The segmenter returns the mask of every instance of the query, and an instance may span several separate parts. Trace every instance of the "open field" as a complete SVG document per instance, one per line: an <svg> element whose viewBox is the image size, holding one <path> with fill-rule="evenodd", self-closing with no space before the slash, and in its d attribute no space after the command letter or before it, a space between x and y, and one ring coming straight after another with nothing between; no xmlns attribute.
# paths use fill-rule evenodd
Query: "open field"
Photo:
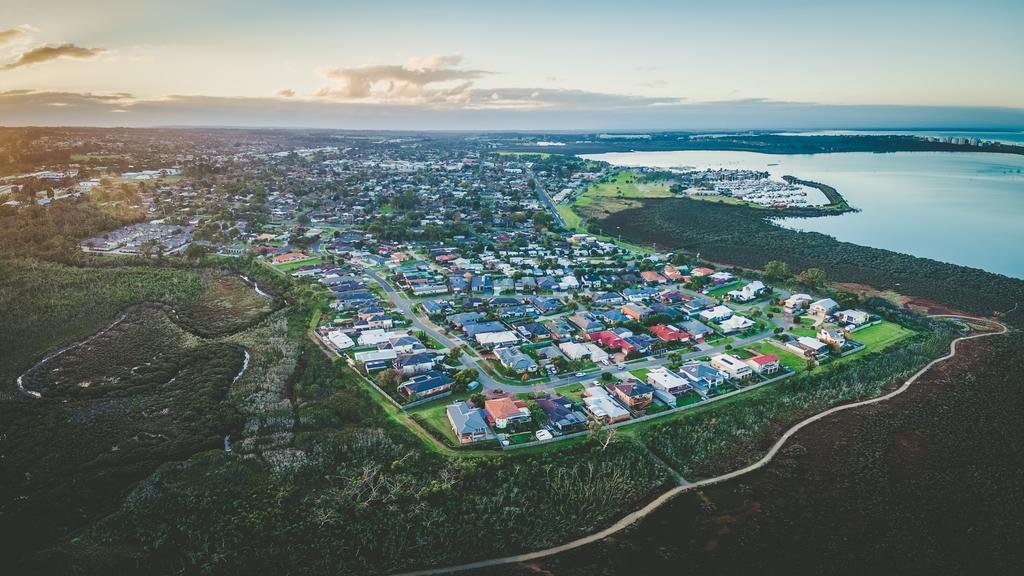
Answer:
<svg viewBox="0 0 1024 576"><path fill-rule="evenodd" d="M847 338L864 344L869 350L874 351L882 350L909 336L913 335L914 331L894 323L886 321L883 321L875 325L867 327L852 333Z"/></svg>
<svg viewBox="0 0 1024 576"><path fill-rule="evenodd" d="M752 346L747 347L761 354L772 354L779 357L781 364L786 367L795 372L800 372L806 369L806 360L796 354L773 345L766 342L760 342Z"/></svg>
<svg viewBox="0 0 1024 576"><path fill-rule="evenodd" d="M1019 545L1019 519L1024 513L1024 476L1024 446L1015 442L992 442L992 438L1024 438L1024 396L1020 395L1019 380L1002 366L1023 362L1024 340L1017 333L1003 337L960 343L957 361L942 363L902 395L883 403L834 415L805 429L766 467L741 478L682 495L626 532L560 555L502 568L503 575L522 576L545 573L573 576L640 573L658 575L678 574L681 563L697 574L743 574L753 565L769 573L814 574L825 572L849 574L886 573L943 575L964 574L980 569L993 574L1016 573L1024 562L1024 552ZM678 544L665 546L665 533L677 534ZM484 576L485 570L468 574Z"/></svg>
<svg viewBox="0 0 1024 576"><path fill-rule="evenodd" d="M319 257L306 258L307 259L290 262L282 264L274 264L273 267L282 272L288 272L304 266L313 265L319 265L324 261Z"/></svg>

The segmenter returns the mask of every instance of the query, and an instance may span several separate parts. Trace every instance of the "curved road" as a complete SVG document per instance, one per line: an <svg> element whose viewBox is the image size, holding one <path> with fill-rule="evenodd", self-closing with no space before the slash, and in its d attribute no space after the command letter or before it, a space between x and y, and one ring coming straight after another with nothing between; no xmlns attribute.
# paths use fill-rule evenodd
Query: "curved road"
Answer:
<svg viewBox="0 0 1024 576"><path fill-rule="evenodd" d="M887 400L903 393L917 380L936 364L955 357L957 344L961 341L1004 334L1009 330L1002 323L988 319L955 315L934 315L934 317L956 318L998 325L1000 329L994 332L988 332L959 337L951 341L949 353L933 360L914 374L897 389L885 395L849 404L838 406L812 416L796 424L778 439L761 459L743 468L719 476L677 486L661 495L645 506L629 514L604 530L555 547L533 552L445 567L421 570L403 573L397 576L424 576L456 572L530 561L554 555L599 541L626 528L642 519L679 494L695 489L716 484L742 476L762 468L772 460L790 438L805 427L835 413Z"/></svg>

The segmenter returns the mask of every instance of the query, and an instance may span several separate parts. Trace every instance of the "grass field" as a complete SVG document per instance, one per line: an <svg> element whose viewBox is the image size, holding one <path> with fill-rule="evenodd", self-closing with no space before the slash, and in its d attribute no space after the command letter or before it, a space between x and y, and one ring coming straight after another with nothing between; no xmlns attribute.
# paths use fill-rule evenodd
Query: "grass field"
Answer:
<svg viewBox="0 0 1024 576"><path fill-rule="evenodd" d="M914 334L915 332L897 324L887 321L883 321L878 324L857 331L849 335L849 339L862 343L871 351L877 351L882 350L901 340Z"/></svg>
<svg viewBox="0 0 1024 576"><path fill-rule="evenodd" d="M742 287L743 282L739 281L734 281L736 282L729 283L709 291L707 295L714 298L722 297L727 293L732 290Z"/></svg>
<svg viewBox="0 0 1024 576"><path fill-rule="evenodd" d="M814 338L817 334L817 330L813 328L794 327L790 332L796 336L804 336Z"/></svg>
<svg viewBox="0 0 1024 576"><path fill-rule="evenodd" d="M436 435L446 438L452 445L459 446L459 441L455 436L447 417L446 407L456 401L468 398L468 393L451 395L413 408L407 412L415 416L422 425Z"/></svg>
<svg viewBox="0 0 1024 576"><path fill-rule="evenodd" d="M307 265L318 265L322 263L322 259L319 257L308 258L308 259L290 262L278 265L277 264L273 265L274 268L282 272L288 272Z"/></svg>
<svg viewBox="0 0 1024 576"><path fill-rule="evenodd" d="M633 370L629 372L640 381L646 382L646 377L649 371L649 368L643 368L639 369Z"/></svg>
<svg viewBox="0 0 1024 576"><path fill-rule="evenodd" d="M575 383L555 388L555 392L576 402L582 402L583 384Z"/></svg>
<svg viewBox="0 0 1024 576"><path fill-rule="evenodd" d="M795 372L799 372L806 369L806 360L794 353L786 351L769 343L763 341L747 348L754 350L762 354L772 354L779 357L781 364Z"/></svg>

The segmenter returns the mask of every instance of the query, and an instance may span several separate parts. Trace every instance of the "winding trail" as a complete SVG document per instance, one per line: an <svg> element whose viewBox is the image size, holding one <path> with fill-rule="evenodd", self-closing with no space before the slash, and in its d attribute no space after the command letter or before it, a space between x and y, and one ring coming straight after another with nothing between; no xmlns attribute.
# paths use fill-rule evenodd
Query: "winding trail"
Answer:
<svg viewBox="0 0 1024 576"><path fill-rule="evenodd" d="M450 566L401 573L396 576L424 576L465 571L536 560L571 550L596 542L623 530L647 516L681 493L727 481L755 471L769 464L790 438L807 426L838 412L885 401L901 394L936 364L955 357L957 344L962 341L1005 334L1009 330L1004 324L990 319L948 314L931 316L975 321L983 324L999 326L999 331L979 333L956 338L950 344L950 351L945 355L933 360L911 376L898 388L884 395L853 403L837 406L807 418L793 426L776 441L762 458L747 466L722 475L677 486L659 496L643 507L627 515L609 527L590 535L553 547L532 552Z"/></svg>
<svg viewBox="0 0 1024 576"><path fill-rule="evenodd" d="M40 392L28 389L24 384L24 377L28 375L44 364L70 350L80 347L105 334L122 322L128 316L128 308L119 314L112 322L102 329L88 337L78 341L74 342L46 355L23 373L16 380L16 386L19 391L25 395L37 399L42 397Z"/></svg>

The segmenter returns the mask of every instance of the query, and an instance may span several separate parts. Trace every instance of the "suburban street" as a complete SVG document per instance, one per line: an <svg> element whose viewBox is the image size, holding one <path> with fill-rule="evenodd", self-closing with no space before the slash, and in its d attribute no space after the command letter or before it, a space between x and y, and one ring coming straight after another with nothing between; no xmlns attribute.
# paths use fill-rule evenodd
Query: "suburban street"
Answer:
<svg viewBox="0 0 1024 576"><path fill-rule="evenodd" d="M620 372L615 364L588 371L582 376L571 375L546 382L522 384L502 383L489 374L475 356L468 352L463 352L460 358L464 367L472 368L478 371L477 379L485 390L499 390L506 391L518 388L524 390L549 392L566 385L594 381L604 371ZM364 268L363 273L380 285L393 305L407 317L416 329L421 330L449 349L461 345L466 349L472 350L472 345L458 338L445 335L440 328L429 320L420 316L415 309L416 303L394 287L384 278L368 268ZM630 362L626 366L625 371L656 368L669 363L665 354ZM680 360L685 361L720 353L727 352L725 345L711 347L706 346L701 349L680 354ZM732 348L741 348L765 339L772 335L771 329L751 336L732 340L731 344ZM771 320L774 325L783 326L781 318L777 317ZM742 308L748 310L760 306L755 304ZM697 294L679 287L680 290Z"/></svg>

